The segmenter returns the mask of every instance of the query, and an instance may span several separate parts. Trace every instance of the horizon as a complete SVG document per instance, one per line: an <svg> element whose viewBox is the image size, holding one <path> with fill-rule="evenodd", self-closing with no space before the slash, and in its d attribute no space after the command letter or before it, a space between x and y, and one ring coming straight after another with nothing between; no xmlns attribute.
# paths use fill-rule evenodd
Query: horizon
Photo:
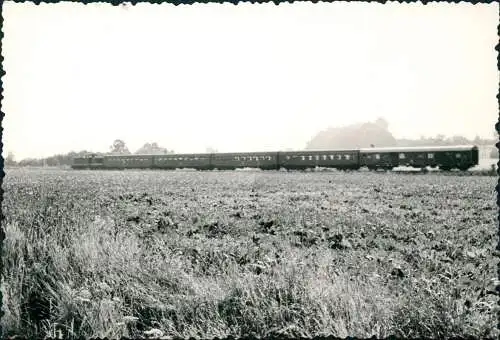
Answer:
<svg viewBox="0 0 500 340"><path fill-rule="evenodd" d="M37 5L7 1L3 3L4 28L3 51L4 60L3 155L12 152L17 159L44 158L73 151L106 152L115 139L122 139L133 153L145 144L153 142L177 153L200 153L210 147L221 152L250 152L301 149L318 133L329 128L374 121L381 116L389 122L388 130L397 139L459 135L468 138L494 139L494 125L498 120L498 74L495 46L497 42L498 4L398 4L347 3L241 4L198 4L187 6L137 4L133 6L67 3Z"/></svg>

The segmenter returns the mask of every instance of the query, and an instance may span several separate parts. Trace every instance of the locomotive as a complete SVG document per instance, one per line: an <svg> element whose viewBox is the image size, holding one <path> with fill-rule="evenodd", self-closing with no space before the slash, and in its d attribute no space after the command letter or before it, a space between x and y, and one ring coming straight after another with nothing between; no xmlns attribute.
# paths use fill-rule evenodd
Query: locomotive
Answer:
<svg viewBox="0 0 500 340"><path fill-rule="evenodd" d="M111 155L101 156L93 155L73 158L72 169L166 169L189 168L200 170L210 170L214 169L229 170L240 168L259 168L264 170L295 169L303 169L319 167L347 170L358 170L364 167L370 170L376 170L380 169L389 170L399 166L407 166L417 168L438 167L442 170L447 171L454 169L465 171L478 164L478 147L471 145L455 146L402 147L382 148L366 148L347 150L316 150L265 152L226 153L215 153L148 155Z"/></svg>

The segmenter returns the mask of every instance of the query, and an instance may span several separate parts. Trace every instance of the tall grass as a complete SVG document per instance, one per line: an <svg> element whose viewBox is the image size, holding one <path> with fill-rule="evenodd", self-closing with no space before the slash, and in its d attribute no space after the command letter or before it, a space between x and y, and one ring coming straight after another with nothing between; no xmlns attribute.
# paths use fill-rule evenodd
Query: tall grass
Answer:
<svg viewBox="0 0 500 340"><path fill-rule="evenodd" d="M113 186L77 183L78 192L65 189L69 182L59 175L47 182L32 180L31 185L12 184L7 213L3 259L3 336L19 335L41 337L145 337L153 332L159 337L203 338L282 335L291 337L328 335L366 337L395 335L409 337L497 336L495 295L488 293L488 281L493 273L494 259L487 247L493 247L492 233L485 219L486 206L475 218L474 228L451 233L444 221L439 228L425 222L439 218L428 211L402 205L397 210L384 208L395 194L372 199L365 195L363 186L355 187L345 178L352 191L334 202L349 202L325 209L325 195L316 190L308 193L303 187L317 174L298 174L306 184L293 184L293 177L269 186L278 190L286 185L296 189L273 198L290 202L288 206L280 202L268 209L272 202L266 195L265 173L252 180L237 176L236 183L222 182L228 188L193 206L204 210L194 217L180 197L185 192L180 185L177 194L163 193L140 194L132 189L136 184L123 184L128 189L113 193ZM240 207L235 201L235 189L247 185L250 199L241 204L261 204L257 211L247 210L229 219L228 206ZM454 214L446 218L456 221L466 215ZM480 188L468 191L468 195L481 195ZM464 221L452 228L467 228ZM328 217L318 215L320 211L330 211ZM443 216L450 212L441 207Z"/></svg>

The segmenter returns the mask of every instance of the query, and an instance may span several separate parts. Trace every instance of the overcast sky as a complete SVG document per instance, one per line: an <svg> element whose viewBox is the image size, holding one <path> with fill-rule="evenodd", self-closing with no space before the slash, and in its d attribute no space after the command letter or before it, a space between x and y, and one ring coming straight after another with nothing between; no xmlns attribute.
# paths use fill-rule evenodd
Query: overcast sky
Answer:
<svg viewBox="0 0 500 340"><path fill-rule="evenodd" d="M124 139L132 153L146 142L155 142L177 152L203 152L210 146L222 151L248 151L300 149L318 132L328 127L374 120L381 115L388 120L390 130L396 138L459 134L471 138L477 135L491 139L498 113L496 96L499 78L494 47L497 42L498 4L481 5L436 3L427 4L326 3L262 4L198 4L191 6L158 5L114 6L106 4L83 5L75 3L40 4L4 2L3 6L4 26L3 55L6 74L4 78L4 152L13 151L17 159L46 156L80 150L107 151L115 138Z"/></svg>

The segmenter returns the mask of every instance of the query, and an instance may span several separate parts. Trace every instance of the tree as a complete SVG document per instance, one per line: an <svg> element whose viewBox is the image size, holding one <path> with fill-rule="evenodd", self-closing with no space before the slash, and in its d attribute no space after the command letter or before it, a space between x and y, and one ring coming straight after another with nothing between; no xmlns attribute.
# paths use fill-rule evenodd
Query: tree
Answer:
<svg viewBox="0 0 500 340"><path fill-rule="evenodd" d="M397 142L393 135L385 128L389 125L382 117L377 123L369 122L358 124L353 124L341 127L332 127L320 132L312 138L306 146L306 149L316 149L320 150L329 149L350 149L370 147L371 144L377 147L387 147L396 146Z"/></svg>
<svg viewBox="0 0 500 340"><path fill-rule="evenodd" d="M134 153L139 154L167 154L172 153L174 152L169 152L168 149L160 146L155 142L151 143L146 143Z"/></svg>
<svg viewBox="0 0 500 340"><path fill-rule="evenodd" d="M113 154L130 154L130 152L127 147L124 141L118 139L113 142L113 143L110 147L110 152Z"/></svg>
<svg viewBox="0 0 500 340"><path fill-rule="evenodd" d="M375 124L384 130L388 130L388 122L384 118L380 117L375 121Z"/></svg>
<svg viewBox="0 0 500 340"><path fill-rule="evenodd" d="M445 139L446 137L442 134L438 134L435 138L435 144L439 145L443 145L445 143Z"/></svg>
<svg viewBox="0 0 500 340"><path fill-rule="evenodd" d="M15 156L13 152L8 152L7 158L5 160L5 165L8 166L12 166L17 164L17 162L15 160Z"/></svg>
<svg viewBox="0 0 500 340"><path fill-rule="evenodd" d="M456 135L451 138L451 140L452 144L461 145L471 144L471 141L470 141L466 138L462 136Z"/></svg>

